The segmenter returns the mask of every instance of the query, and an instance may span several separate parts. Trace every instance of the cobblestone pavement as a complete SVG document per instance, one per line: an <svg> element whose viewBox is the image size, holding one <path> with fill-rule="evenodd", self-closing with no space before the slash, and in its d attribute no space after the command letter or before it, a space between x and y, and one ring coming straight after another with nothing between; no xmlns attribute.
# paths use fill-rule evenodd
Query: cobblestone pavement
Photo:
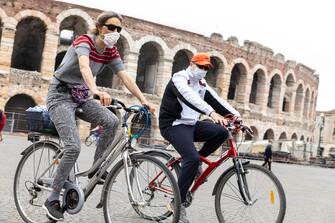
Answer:
<svg viewBox="0 0 335 223"><path fill-rule="evenodd" d="M335 223L335 170L317 167L293 165L274 163L273 170L282 183L286 193L287 201L287 213L284 222L291 223ZM16 210L13 197L13 180L16 168L20 158L20 152L31 143L23 136L4 135L4 141L0 143L0 222L6 223L23 222ZM218 222L215 214L214 205L214 197L211 195L213 187L218 177L231 163L229 161L211 175L207 183L201 187L199 191L195 194L195 198L192 205L187 211L191 223L210 222ZM92 222L97 223L104 222L102 209L95 209L101 190L100 186L91 196L80 213L74 216L66 216L66 222ZM92 161L94 149L83 146L79 160L79 165L84 164L89 165Z"/></svg>

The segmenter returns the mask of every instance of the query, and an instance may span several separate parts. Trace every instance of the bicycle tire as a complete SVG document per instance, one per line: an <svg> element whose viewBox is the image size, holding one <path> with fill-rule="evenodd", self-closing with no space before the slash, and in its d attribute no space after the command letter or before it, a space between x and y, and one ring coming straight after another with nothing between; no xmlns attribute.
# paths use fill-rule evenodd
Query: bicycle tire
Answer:
<svg viewBox="0 0 335 223"><path fill-rule="evenodd" d="M46 142L40 141L41 142L37 143L35 147L31 147L31 149L26 150L18 164L15 174L14 179L13 192L14 190L14 199L17 211L18 211L21 217L24 221L28 223L41 222L42 218L45 222L46 218L45 216L45 212L42 208L38 207L34 208L31 212L32 217L28 214L26 210L23 210L23 206L21 205L27 205L32 208L33 206L28 200L27 203L21 203L21 201L19 193L19 188L21 179L21 175L24 167L28 160L32 155L43 147L43 148L50 149L54 154L52 157L56 156L59 152L61 150L54 145ZM38 196L38 194L42 197L43 190L35 192ZM30 188L36 190L35 186ZM42 201L44 203L45 200L41 199L41 203ZM26 179L26 183L28 182L28 179ZM37 220L33 220L37 218L40 218ZM27 187L27 185L26 184L23 186ZM32 186L33 184L29 182ZM33 179L30 181L33 182ZM45 192L48 193L50 192Z"/></svg>
<svg viewBox="0 0 335 223"><path fill-rule="evenodd" d="M133 163L141 163L140 165L145 161L153 163L159 167L171 184L173 192L173 201L175 205L171 206L173 209L172 211L173 213L172 221L169 222L178 223L180 216L180 194L178 186L176 180L173 175L165 165L160 161L156 158L148 155L142 154L132 154L130 156ZM109 198L112 190L116 192L118 188L112 186L119 181L118 177L124 168L123 160L120 160L113 168L110 172L106 180L105 186L103 190L103 209L105 220L105 222L112 222L113 220L111 216L110 210L115 210L115 205L110 205ZM137 216L135 217L141 217L142 221L146 219L151 222L152 221L160 221L164 220L169 217L166 215L171 215L172 213L165 213L164 212L165 216L156 216L148 218L147 216L141 214L128 200L129 208L132 209ZM123 196L126 200L129 199L128 192L126 184L122 182L121 186L125 191ZM129 219L125 222L138 222L138 219ZM122 202L118 200L119 208L122 204ZM126 176L122 173L121 181ZM114 196L110 198L113 199ZM130 210L128 214L129 216Z"/></svg>
<svg viewBox="0 0 335 223"><path fill-rule="evenodd" d="M245 164L243 167L247 174L241 174L242 181L241 182L242 185L238 185L237 178L237 172L235 168L233 168L226 173L224 177L222 177L218 185L215 195L215 209L219 222L271 222L282 223L285 216L286 208L286 200L285 193L281 184L277 177L273 173L258 165L252 164ZM243 200L241 193L239 190L240 187L247 187L247 196L256 196L250 198L254 200L253 204L246 205ZM273 220L269 220L259 219L260 217L254 213L253 214L251 208L254 207L259 209L259 215L265 214L261 217L273 217L270 212L274 212ZM267 185L268 181L270 182L270 187L259 192L255 191L263 186ZM256 178L253 174L254 171L259 173L263 176L262 180ZM223 193L227 201L227 206L222 207L221 200L223 203ZM248 218L248 214L249 214L258 219L253 219ZM251 182L253 182L258 186L250 186ZM232 191L232 196L227 192L230 190ZM230 212L228 209L231 208L236 208ZM237 202L238 208L233 207ZM280 210L273 210L275 206ZM263 204L267 207L258 207ZM266 197L269 195L268 200ZM267 204L270 204L269 208ZM262 196L264 196L264 200Z"/></svg>

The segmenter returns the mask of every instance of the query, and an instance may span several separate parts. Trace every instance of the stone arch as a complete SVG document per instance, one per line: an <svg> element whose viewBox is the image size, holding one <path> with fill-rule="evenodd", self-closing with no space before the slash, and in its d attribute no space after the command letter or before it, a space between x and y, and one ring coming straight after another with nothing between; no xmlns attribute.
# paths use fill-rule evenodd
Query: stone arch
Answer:
<svg viewBox="0 0 335 223"><path fill-rule="evenodd" d="M62 22L67 18L71 16L76 16L82 18L88 25L88 29L90 30L95 28L95 23L94 21L89 14L84 11L80 9L73 8L71 9L65 10L60 13L56 18L56 26L57 34L58 34Z"/></svg>
<svg viewBox="0 0 335 223"><path fill-rule="evenodd" d="M309 112L308 117L311 118L312 118L314 111L315 97L314 89L313 91L312 89L310 104Z"/></svg>
<svg viewBox="0 0 335 223"><path fill-rule="evenodd" d="M285 92L282 105L282 109L280 109L284 112L290 112L291 110L291 106L293 106L292 102L293 100L294 87L295 87L296 80L294 72L291 70L287 71L284 78L285 82Z"/></svg>
<svg viewBox="0 0 335 223"><path fill-rule="evenodd" d="M186 49L180 49L175 55L173 59L172 71L172 75L177 72L181 70L185 69L189 66L191 59L193 55L194 54L190 51Z"/></svg>
<svg viewBox="0 0 335 223"><path fill-rule="evenodd" d="M286 132L282 132L279 137L279 140L282 140L287 139L287 135Z"/></svg>
<svg viewBox="0 0 335 223"><path fill-rule="evenodd" d="M150 35L146 35L148 36L145 36L135 42L135 45L137 49L137 52L141 52L140 51L145 44L149 43L153 43L159 50L159 57L164 57L172 60L173 58L172 52L168 47L165 41L159 37Z"/></svg>
<svg viewBox="0 0 335 223"><path fill-rule="evenodd" d="M48 17L43 13L39 11L33 10L24 10L22 11L21 11L14 16L14 18L16 21L15 27L16 25L17 27L17 23L21 21L23 19L27 17L34 17L38 18L45 23L46 26L48 31L55 31L54 28L54 26L50 18Z"/></svg>
<svg viewBox="0 0 335 223"><path fill-rule="evenodd" d="M27 127L26 120L25 111L27 108L36 106L37 103L35 101L30 95L24 94L17 94L8 99L5 105L5 109L4 109L7 114L10 113L8 120L9 124L13 126L12 127L13 131L18 132L23 132L27 131Z"/></svg>
<svg viewBox="0 0 335 223"><path fill-rule="evenodd" d="M293 87L296 81L296 77L294 71L291 69L289 70L285 73L284 78L286 86L291 87L292 85Z"/></svg>
<svg viewBox="0 0 335 223"><path fill-rule="evenodd" d="M159 68L164 52L163 47L156 42L152 41L148 42L144 43L146 44L141 45L138 62L137 71L136 82L139 87L143 92L151 94L155 94L157 93L156 82L156 77L158 74Z"/></svg>
<svg viewBox="0 0 335 223"><path fill-rule="evenodd" d="M306 88L304 100L303 116L306 117L308 116L309 107L310 103L310 89L308 85Z"/></svg>
<svg viewBox="0 0 335 223"><path fill-rule="evenodd" d="M247 134L245 134L245 140L248 141L248 140L251 141L249 140L257 141L259 137L259 135L257 127L253 126L250 126L250 130L251 129L253 133L253 137L252 137Z"/></svg>
<svg viewBox="0 0 335 223"><path fill-rule="evenodd" d="M267 80L266 79L266 69L263 68L265 67L257 66L256 65L257 69L254 68L252 71L253 75L252 81L250 94L249 97L249 103L255 104L258 105L262 105L264 100L265 100L266 84Z"/></svg>
<svg viewBox="0 0 335 223"><path fill-rule="evenodd" d="M175 55L181 50L186 50L192 53L192 55L196 54L197 53L197 49L190 44L186 43L179 43L179 44L175 46L172 50L172 54Z"/></svg>
<svg viewBox="0 0 335 223"><path fill-rule="evenodd" d="M62 60L64 57L66 53L66 51L62 51L58 53L56 57L55 62L54 70L56 70L59 66L61 64Z"/></svg>
<svg viewBox="0 0 335 223"><path fill-rule="evenodd" d="M5 11L1 8L0 9L0 19L3 20L8 17Z"/></svg>
<svg viewBox="0 0 335 223"><path fill-rule="evenodd" d="M244 101L246 90L247 81L247 77L249 69L249 67L247 63L244 59L240 58L239 58L235 60L234 61L232 66L230 82L229 83L228 96L228 100L235 100L238 102L243 103Z"/></svg>
<svg viewBox="0 0 335 223"><path fill-rule="evenodd" d="M41 71L42 58L46 36L47 28L47 24L42 20L38 17L31 16L27 16L22 18L17 25L15 34L13 51L11 61L11 67L19 69L34 71ZM31 35L26 35L28 33Z"/></svg>
<svg viewBox="0 0 335 223"><path fill-rule="evenodd" d="M304 135L301 135L300 140L300 141L304 141Z"/></svg>
<svg viewBox="0 0 335 223"><path fill-rule="evenodd" d="M269 80L270 80L269 85L269 90L267 103L267 107L277 110L280 104L280 97L282 85L283 79L282 81L282 76L280 71L276 69L277 70L272 71Z"/></svg>
<svg viewBox="0 0 335 223"><path fill-rule="evenodd" d="M299 83L298 88L297 86L296 91L295 105L294 109L295 113L296 113L300 116L302 108L302 105L304 97L304 93L303 84L301 83Z"/></svg>
<svg viewBox="0 0 335 223"><path fill-rule="evenodd" d="M292 140L297 140L298 138L297 134L295 133L293 133L291 137Z"/></svg>
<svg viewBox="0 0 335 223"><path fill-rule="evenodd" d="M69 15L62 20L59 25L59 30L58 30L60 37L58 46L63 45L70 45L74 39L78 38L79 36L87 33L89 29L89 25L86 20L82 17L77 15Z"/></svg>
<svg viewBox="0 0 335 223"><path fill-rule="evenodd" d="M270 139L274 140L275 138L274 131L270 128L271 129L267 129L264 134L263 139Z"/></svg>
<svg viewBox="0 0 335 223"><path fill-rule="evenodd" d="M222 90L220 86L220 81L222 80L224 72L224 62L219 57L215 56L211 56L210 59L213 66L207 73L205 78L208 84L218 92L218 94L220 94Z"/></svg>

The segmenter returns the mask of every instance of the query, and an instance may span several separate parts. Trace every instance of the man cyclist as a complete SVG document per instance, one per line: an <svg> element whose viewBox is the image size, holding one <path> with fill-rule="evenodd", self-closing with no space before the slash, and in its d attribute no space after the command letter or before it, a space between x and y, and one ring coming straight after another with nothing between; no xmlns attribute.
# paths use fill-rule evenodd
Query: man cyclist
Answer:
<svg viewBox="0 0 335 223"><path fill-rule="evenodd" d="M223 116L230 114L240 116L239 112L217 95L215 91L208 86L204 78L207 72L212 66L209 54L205 53L199 53L194 55L188 68L174 74L166 87L162 100L159 117L159 126L162 136L174 146L183 159L180 174L178 179L178 183L181 195L182 209L180 222L185 223L189 222L186 217L185 204L187 192L193 181L197 172L200 160L200 156L207 157L212 153L225 141L228 136L227 130L223 125L228 124ZM215 123L199 121L200 114L204 114L212 118ZM194 142L205 142L198 153L195 147Z"/></svg>

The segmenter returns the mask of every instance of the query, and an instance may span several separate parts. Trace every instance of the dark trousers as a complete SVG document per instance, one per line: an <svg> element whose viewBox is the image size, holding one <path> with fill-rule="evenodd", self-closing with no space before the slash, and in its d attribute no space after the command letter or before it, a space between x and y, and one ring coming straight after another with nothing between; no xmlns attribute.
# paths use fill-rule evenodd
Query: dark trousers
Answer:
<svg viewBox="0 0 335 223"><path fill-rule="evenodd" d="M271 172L271 160L269 158L265 158L265 160L263 164L261 165L264 166L267 164L268 164L268 168Z"/></svg>
<svg viewBox="0 0 335 223"><path fill-rule="evenodd" d="M194 126L186 125L179 125L161 129L161 133L163 137L171 143L181 156L182 160L181 171L178 179L178 183L180 191L182 204L185 201L187 192L190 187L191 186L197 172L200 160L200 155L204 157L208 156L216 150L228 137L228 133L226 129L220 125L208 122L198 121ZM199 152L195 148L194 142L205 142L203 146Z"/></svg>

